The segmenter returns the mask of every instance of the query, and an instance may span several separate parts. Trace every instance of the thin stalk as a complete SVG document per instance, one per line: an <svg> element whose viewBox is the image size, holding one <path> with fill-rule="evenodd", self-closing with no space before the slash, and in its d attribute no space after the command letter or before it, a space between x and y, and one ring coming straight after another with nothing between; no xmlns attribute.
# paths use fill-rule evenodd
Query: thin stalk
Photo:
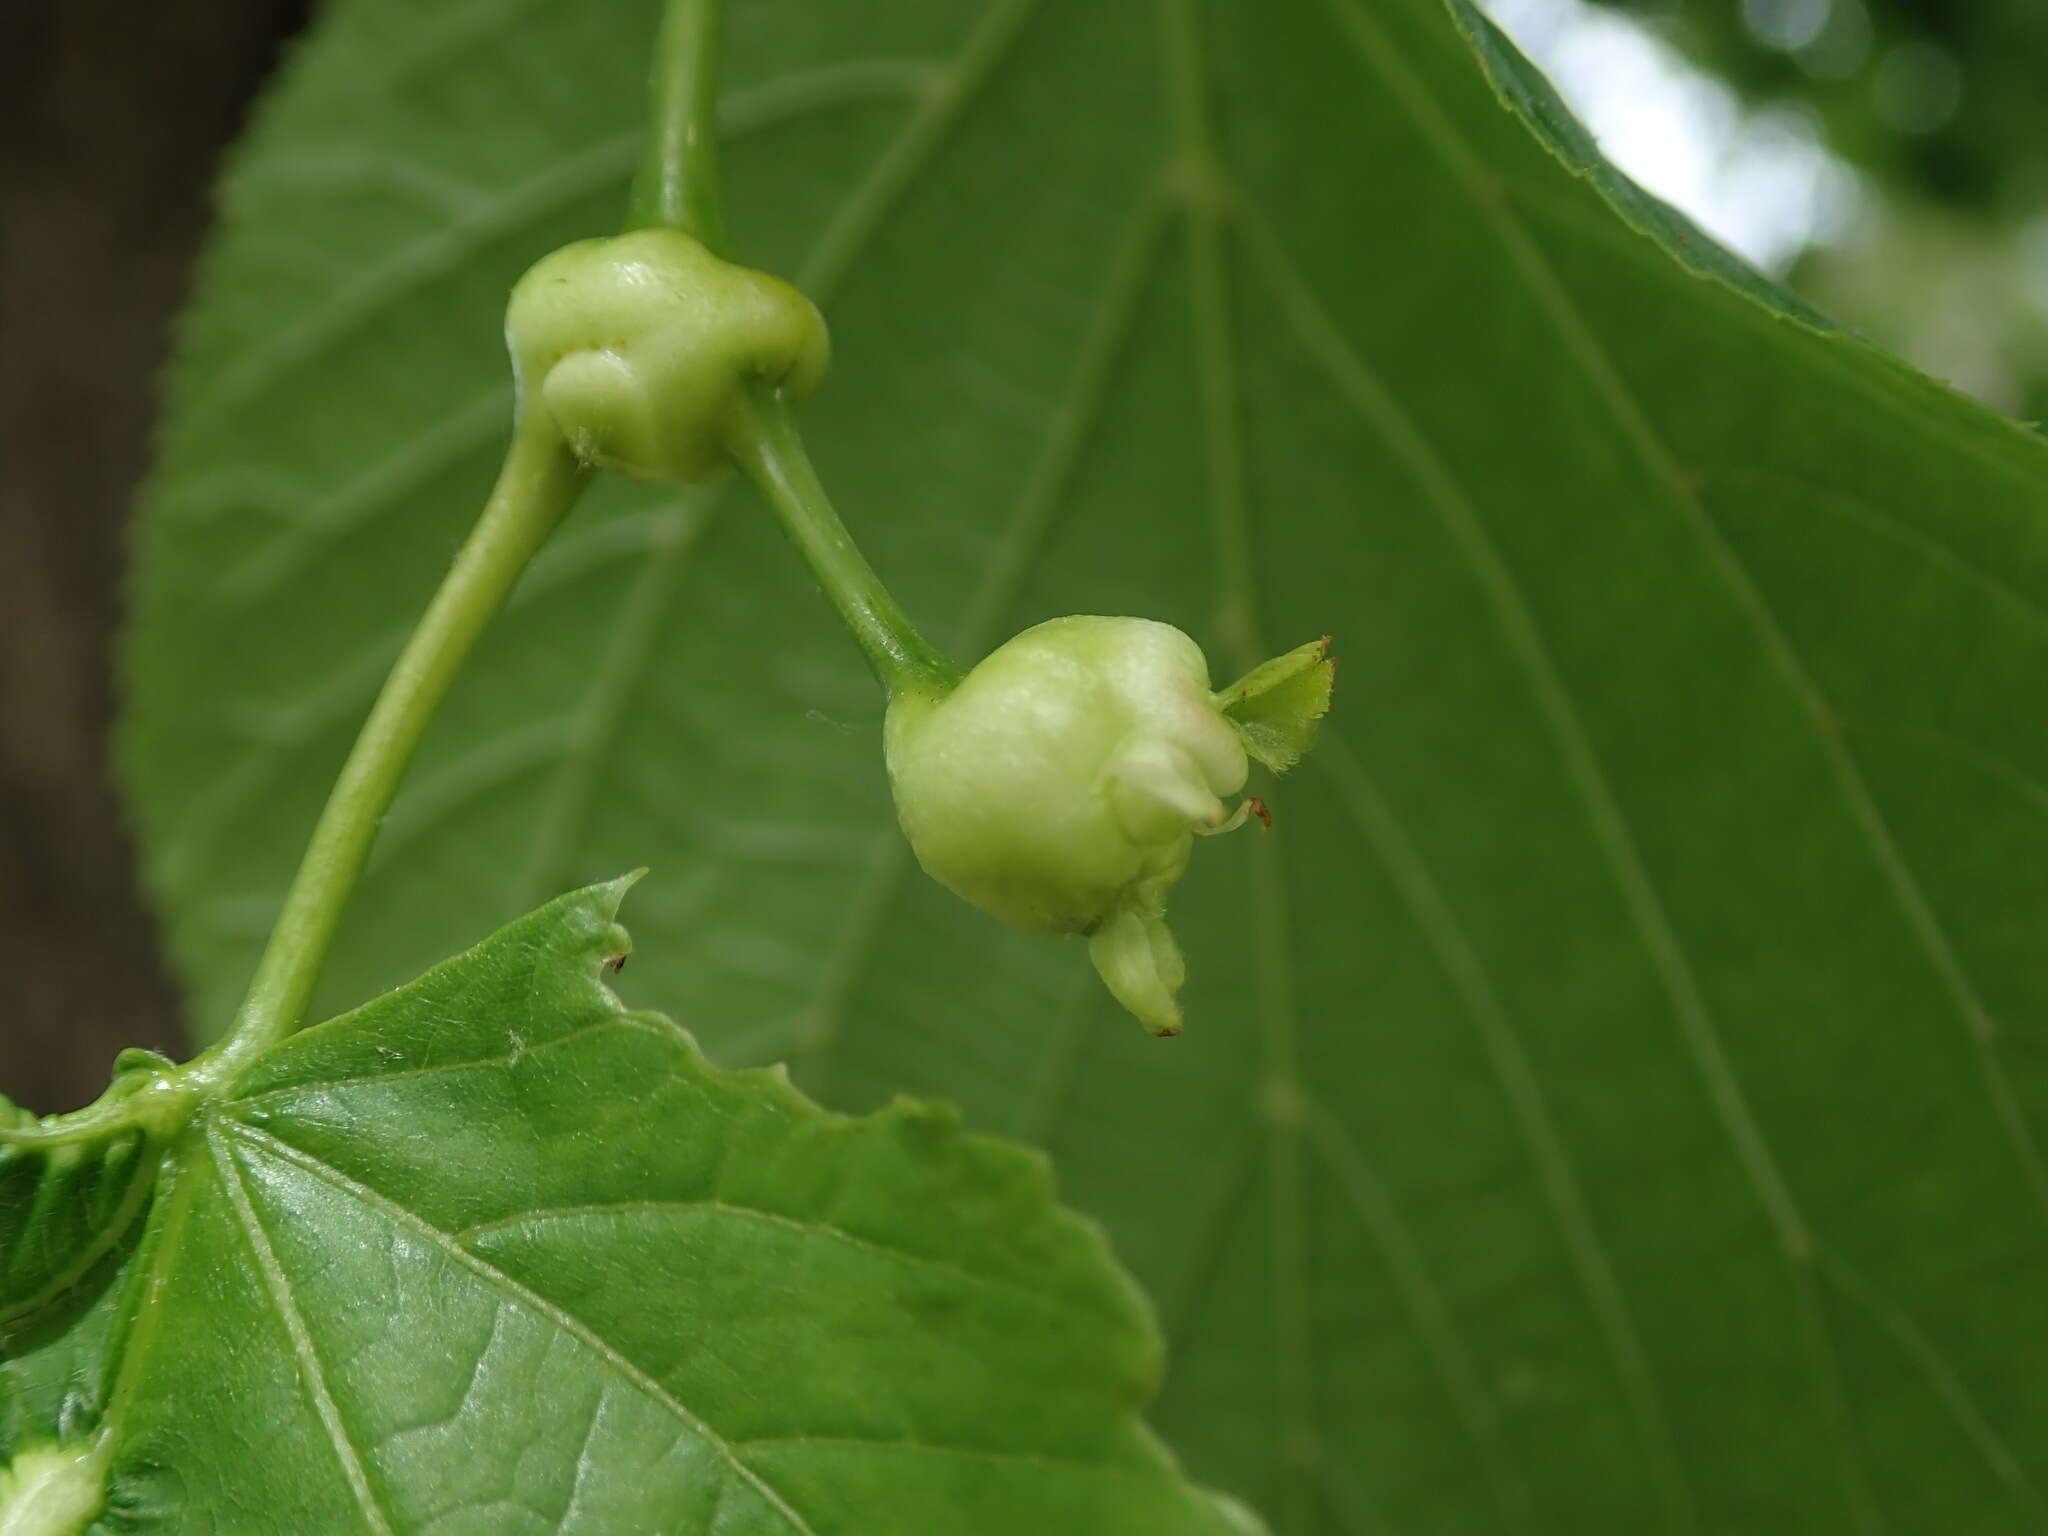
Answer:
<svg viewBox="0 0 2048 1536"><path fill-rule="evenodd" d="M962 674L912 626L850 537L817 478L784 399L763 385L747 389L728 427L728 447L735 460L765 495L850 628L884 687L950 687ZM722 0L668 0L653 77L650 125L629 213L628 228L671 227L691 235L717 254L724 254L725 230L718 165L717 102Z"/></svg>
<svg viewBox="0 0 2048 1536"><path fill-rule="evenodd" d="M729 448L740 467L763 493L860 645L879 680L892 695L902 688L946 690L959 680L962 672L916 630L859 550L834 509L809 459L785 400L758 384L745 391L728 434Z"/></svg>
<svg viewBox="0 0 2048 1536"><path fill-rule="evenodd" d="M690 235L715 254L724 255L726 239L718 166L718 69L723 10L722 0L671 0L665 9L653 70L649 125L629 208L626 229L668 227Z"/></svg>
<svg viewBox="0 0 2048 1536"><path fill-rule="evenodd" d="M586 478L551 426L522 411L490 500L383 686L321 814L228 1037L192 1065L198 1081L224 1081L238 1066L299 1027L346 902L358 881L375 836L424 731L482 630L503 604L532 557L573 503Z"/></svg>

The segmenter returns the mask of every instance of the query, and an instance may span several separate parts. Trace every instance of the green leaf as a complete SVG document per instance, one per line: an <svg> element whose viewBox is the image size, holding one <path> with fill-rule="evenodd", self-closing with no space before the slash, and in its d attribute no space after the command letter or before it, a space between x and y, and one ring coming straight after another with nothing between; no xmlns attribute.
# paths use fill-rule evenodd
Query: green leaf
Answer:
<svg viewBox="0 0 2048 1536"><path fill-rule="evenodd" d="M154 1052L129 1049L118 1059L110 1088L91 1109L42 1121L0 1099L0 1342L33 1329L62 1326L61 1313L89 1274L117 1249L149 1202L169 1125L140 1099L172 1063ZM70 1135L40 1143L24 1139L63 1130L72 1126Z"/></svg>
<svg viewBox="0 0 2048 1536"><path fill-rule="evenodd" d="M824 1114L773 1070L731 1075L709 1067L684 1033L659 1016L627 1012L599 979L629 948L613 917L626 881L565 896L413 983L263 1055L169 1147L166 1185L127 1277L121 1349L72 1380L67 1439L105 1431L106 1530L135 1531L706 1532L1253 1532L1248 1519L1185 1484L1135 1415L1159 1373L1150 1315L1091 1227L1056 1208L1042 1157L960 1133L954 1114L904 1101L860 1122ZM31 1417L0 1428L4 1458L61 1432ZM32 1396L32 1363L0 1367L0 1385Z"/></svg>
<svg viewBox="0 0 2048 1536"><path fill-rule="evenodd" d="M34 1319L61 1300L116 1245L146 1205L154 1181L158 1151L139 1128L127 1127L91 1144L38 1148L0 1147L0 1333Z"/></svg>
<svg viewBox="0 0 2048 1536"><path fill-rule="evenodd" d="M655 865L629 988L690 1018L716 1061L775 1061L839 1108L910 1092L957 1101L973 1125L1037 1141L1160 1303L1175 1360L1158 1419L1198 1475L1261 1503L1281 1531L2014 1531L2048 1519L2048 1184L2038 1146L2048 1105L2048 623L2048 446L1825 324L1606 169L1542 82L1467 9L1429 0L1273 0L1186 9L1063 0L734 0L727 176L735 257L804 282L834 327L834 373L804 409L806 435L840 506L909 609L963 660L1048 615L1140 613L1188 629L1226 669L1327 630L1346 659L1345 697L1274 801L1276 831L1205 846L1175 904L1190 963L1188 1033L1161 1045L1116 1018L1072 948L1003 931L917 876L893 827L863 666L764 512L737 487L682 498L607 484L569 522L438 721L344 936L327 996L354 1002L550 892L642 861ZM334 0L229 179L226 222L186 334L162 465L143 528L125 760L154 887L200 1024L227 1016L314 810L383 666L483 496L505 428L500 312L510 280L542 250L618 223L652 7L553 0Z"/></svg>

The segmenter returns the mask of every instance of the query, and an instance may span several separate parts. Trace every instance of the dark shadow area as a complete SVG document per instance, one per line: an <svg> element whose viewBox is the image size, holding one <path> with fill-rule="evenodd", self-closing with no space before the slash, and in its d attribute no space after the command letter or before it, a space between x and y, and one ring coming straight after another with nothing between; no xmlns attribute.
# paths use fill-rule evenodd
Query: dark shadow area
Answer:
<svg viewBox="0 0 2048 1536"><path fill-rule="evenodd" d="M71 1107L96 1095L122 1045L180 1046L175 999L135 886L132 851L109 767L115 631L120 618L127 516L147 458L160 370L210 212L210 188L221 156L286 39L304 24L310 0L8 0L0 9L0 1092L35 1110Z"/></svg>

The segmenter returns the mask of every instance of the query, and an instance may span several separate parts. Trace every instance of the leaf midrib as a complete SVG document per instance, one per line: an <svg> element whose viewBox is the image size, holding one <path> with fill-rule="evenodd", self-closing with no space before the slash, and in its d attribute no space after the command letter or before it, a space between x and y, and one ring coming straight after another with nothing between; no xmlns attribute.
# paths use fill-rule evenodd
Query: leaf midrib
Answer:
<svg viewBox="0 0 2048 1536"><path fill-rule="evenodd" d="M520 1231L553 1222L647 1214L654 1215L704 1213L759 1223L809 1238L821 1238L894 1263L959 1280L977 1288L998 1291L1077 1320L1092 1328L1119 1329L1128 1319L1006 1277L877 1240L824 1219L798 1217L760 1207L711 1197L696 1199L636 1199L529 1209L481 1222L449 1234L451 1240L464 1245L491 1234Z"/></svg>
<svg viewBox="0 0 2048 1536"><path fill-rule="evenodd" d="M498 1296L578 1340L607 1370L662 1408L712 1448L802 1536L817 1536L785 1498L744 1456L746 1451L798 1445L833 1445L1017 1462L1138 1482L1157 1482L1155 1473L1117 1464L971 1445L839 1435L791 1435L729 1441L583 1319L518 1281L469 1245L469 1238L542 1220L640 1210L702 1209L775 1223L811 1238L827 1237L895 1261L915 1264L979 1285L1022 1291L1033 1301L1066 1310L1074 1303L990 1275L860 1237L828 1223L805 1221L723 1201L638 1201L532 1211L448 1233L383 1193L268 1132L226 1116L216 1116L205 1133L209 1150L277 1312L290 1337L318 1415L374 1530L390 1529L370 1480L363 1451L351 1440L344 1416L326 1386L316 1341L293 1301L289 1279L271 1248L263 1222L246 1190L232 1143L244 1143L250 1153L289 1164L470 1272ZM1089 1323L1118 1325L1123 1320L1090 1311Z"/></svg>
<svg viewBox="0 0 2048 1536"><path fill-rule="evenodd" d="M287 1277L253 1206L241 1173L227 1147L222 1127L216 1122L205 1135L216 1177L227 1196L266 1293L288 1339L299 1368L299 1376L363 1520L374 1536L392 1536L392 1523L370 1481L365 1455L355 1444L327 1381L326 1369Z"/></svg>
<svg viewBox="0 0 2048 1536"><path fill-rule="evenodd" d="M216 1122L215 1136L245 1143L261 1155L290 1164L460 1266L508 1302L532 1314L579 1343L619 1379L674 1418L710 1448L800 1536L819 1536L778 1490L738 1456L729 1441L582 1319L526 1286L388 1196L345 1175L327 1163L253 1126L223 1118Z"/></svg>

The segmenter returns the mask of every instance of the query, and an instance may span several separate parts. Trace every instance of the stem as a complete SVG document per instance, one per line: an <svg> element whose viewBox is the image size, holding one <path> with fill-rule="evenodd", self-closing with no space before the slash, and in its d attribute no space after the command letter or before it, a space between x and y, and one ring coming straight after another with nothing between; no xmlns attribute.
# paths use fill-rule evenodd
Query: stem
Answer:
<svg viewBox="0 0 2048 1536"><path fill-rule="evenodd" d="M963 672L917 632L857 547L833 507L811 463L785 400L757 384L742 393L728 435L728 447L739 466L764 494L859 643L877 677L892 695L902 688L947 690L957 683Z"/></svg>
<svg viewBox="0 0 2048 1536"><path fill-rule="evenodd" d="M916 631L859 551L828 500L782 397L759 385L745 389L730 424L727 447L741 467L765 494L864 651L877 676L892 693L902 686L949 688L962 673ZM716 254L724 254L725 230L718 170L717 75L723 0L667 0L653 76L651 121L628 217L628 228L670 226L694 237Z"/></svg>
<svg viewBox="0 0 2048 1536"><path fill-rule="evenodd" d="M478 636L505 601L530 559L568 510L585 481L567 447L537 413L520 412L501 473L482 514L383 686L321 814L230 1034L194 1065L207 1080L224 1081L238 1066L295 1030L302 1018L347 900L363 869L371 844L426 727Z"/></svg>
<svg viewBox="0 0 2048 1536"><path fill-rule="evenodd" d="M726 239L718 172L717 109L722 0L669 0L656 46L649 128L629 207L626 229L669 227L690 235L716 255L724 254Z"/></svg>

